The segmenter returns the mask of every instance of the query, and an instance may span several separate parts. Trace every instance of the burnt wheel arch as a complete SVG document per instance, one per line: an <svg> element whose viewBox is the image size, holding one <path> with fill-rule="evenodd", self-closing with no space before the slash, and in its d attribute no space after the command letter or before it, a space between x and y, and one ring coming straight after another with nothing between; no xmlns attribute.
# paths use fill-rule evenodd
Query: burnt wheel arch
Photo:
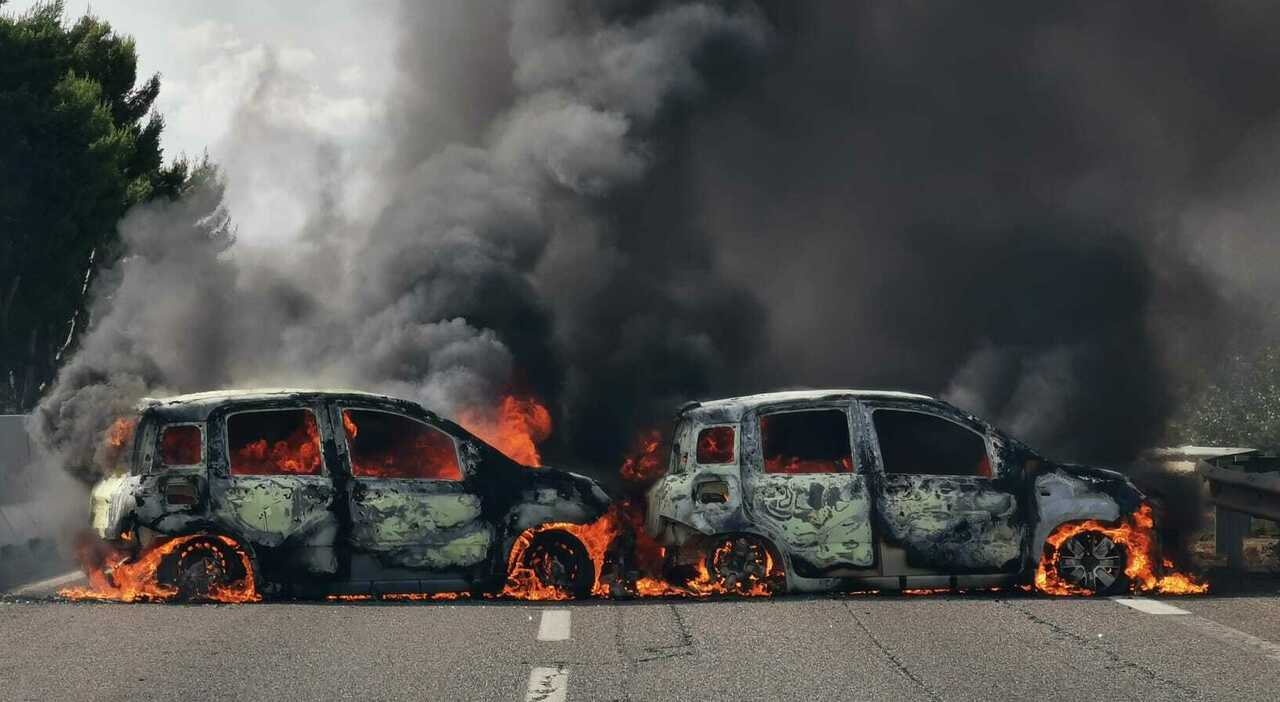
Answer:
<svg viewBox="0 0 1280 702"><path fill-rule="evenodd" d="M184 602L208 602L211 588L215 586L227 586L251 577L257 586L257 569L252 549L245 541L219 533L200 531L176 537L189 539L172 553L166 555L157 568L157 580L177 588L177 600ZM247 569L241 553L248 562Z"/></svg>
<svg viewBox="0 0 1280 702"><path fill-rule="evenodd" d="M542 585L562 589L577 599L588 597L593 589L597 575L587 547L578 538L566 531L558 529L549 529L533 535L528 544L518 556L519 566L529 569Z"/></svg>
<svg viewBox="0 0 1280 702"><path fill-rule="evenodd" d="M788 575L787 560L775 543L766 536L752 532L729 532L706 537L701 546L705 554L708 573L714 577L729 575L723 571L743 556L744 541L747 548L758 547L771 559L772 568L767 569L760 578L768 584L771 594L785 593L788 589ZM717 552L721 552L721 557L717 559ZM729 552L722 552L728 546Z"/></svg>

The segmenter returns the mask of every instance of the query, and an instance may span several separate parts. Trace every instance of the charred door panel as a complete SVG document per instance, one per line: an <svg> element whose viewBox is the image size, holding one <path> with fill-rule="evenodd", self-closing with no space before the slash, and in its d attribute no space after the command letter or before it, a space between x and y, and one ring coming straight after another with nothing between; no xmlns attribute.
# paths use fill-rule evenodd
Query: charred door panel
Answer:
<svg viewBox="0 0 1280 702"><path fill-rule="evenodd" d="M904 550L909 567L950 574L1012 572L1018 568L1022 551L1023 513L1019 504L1019 483L1011 468L1006 468L986 433L961 417L945 416L928 407L895 405L867 407L864 414L878 472L875 500L882 541Z"/></svg>
<svg viewBox="0 0 1280 702"><path fill-rule="evenodd" d="M350 476L347 498L351 523L350 542L355 552L373 555L387 568L405 568L444 572L455 572L472 568L487 560L494 542L494 526L483 518L481 497L470 490L465 479L473 463L459 461L456 439L444 431L415 418L386 411L351 407L338 410L346 439L342 452L347 458Z"/></svg>
<svg viewBox="0 0 1280 702"><path fill-rule="evenodd" d="M883 537L887 542L903 547L912 566L947 572L995 572L1007 570L1020 557L1021 531L1015 520L1018 503L1015 495L997 488L987 479L950 476L915 475L885 475L877 506L884 525Z"/></svg>
<svg viewBox="0 0 1280 702"><path fill-rule="evenodd" d="M336 491L322 451L322 416L310 407L276 405L271 407L232 412L221 421L223 440L213 447L214 473L219 479L210 484L216 518L259 548L278 549L279 562L267 565L297 566L313 574L334 574L339 566L334 548L338 527L333 507Z"/></svg>
<svg viewBox="0 0 1280 702"><path fill-rule="evenodd" d="M875 565L871 519L871 501L865 476L857 472L850 443L850 425L847 405L790 409L747 415L743 421L743 471L746 478L751 519L784 549L799 570L821 571L843 567L865 568Z"/></svg>

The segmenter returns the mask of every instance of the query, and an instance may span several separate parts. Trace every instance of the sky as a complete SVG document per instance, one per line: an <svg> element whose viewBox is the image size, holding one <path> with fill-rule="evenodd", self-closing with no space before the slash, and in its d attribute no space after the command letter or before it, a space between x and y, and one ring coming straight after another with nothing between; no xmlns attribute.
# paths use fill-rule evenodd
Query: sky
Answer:
<svg viewBox="0 0 1280 702"><path fill-rule="evenodd" d="M294 135L299 124L350 172L363 166L384 118L384 98L393 78L395 0L363 0L358 3L324 0L265 2L230 0L215 3L191 0L98 0L92 3L71 1L65 6L69 22L87 12L109 21L115 31L135 37L139 59L139 82L155 73L161 74L161 92L155 107L167 120L162 142L166 158L199 157L206 151L228 176L228 201L237 218L241 240L270 242L298 230L312 205L305 195L312 189L291 182L293 171L281 159L259 158L265 139L230 138L245 109L257 109L259 122L289 124ZM36 0L12 0L4 11L21 14L40 2ZM267 75L275 78L268 98L249 107ZM275 188L277 197L262 197L264 191Z"/></svg>

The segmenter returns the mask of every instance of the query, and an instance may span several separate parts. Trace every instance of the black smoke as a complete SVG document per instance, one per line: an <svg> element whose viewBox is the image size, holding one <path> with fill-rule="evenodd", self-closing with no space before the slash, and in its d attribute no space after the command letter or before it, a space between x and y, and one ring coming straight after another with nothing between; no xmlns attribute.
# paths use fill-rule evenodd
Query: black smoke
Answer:
<svg viewBox="0 0 1280 702"><path fill-rule="evenodd" d="M1077 459L1126 459L1159 441L1182 377L1214 361L1235 330L1269 328L1259 303L1280 288L1267 263L1277 181L1270 165L1280 153L1280 93L1270 86L1280 62L1280 11L1247 3L1080 5L1017 3L675 0L438 0L402 3L384 149L366 169L375 184L368 216L354 216L336 204L350 199L337 149L302 127L271 120L292 86L273 66L238 114L232 139L234 158L268 169L292 163L315 183L314 212L286 245L265 245L246 230L229 253L201 246L194 256L162 250L186 244L138 233L170 215L173 228L191 232L192 213L170 208L122 222L125 244L146 243L104 280L88 337L40 408L44 446L66 465L90 461L83 437L101 431L107 416L138 395L256 384L352 385L406 395L448 415L516 391L547 401L557 423L548 457L603 474L612 473L633 433L663 421L682 400L795 386L877 386L939 393L994 420L1035 445Z"/></svg>

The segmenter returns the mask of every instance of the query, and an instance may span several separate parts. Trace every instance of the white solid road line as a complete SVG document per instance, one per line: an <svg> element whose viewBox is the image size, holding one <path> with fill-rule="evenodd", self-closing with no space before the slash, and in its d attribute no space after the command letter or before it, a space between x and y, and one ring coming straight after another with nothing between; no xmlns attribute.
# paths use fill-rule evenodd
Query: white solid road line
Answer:
<svg viewBox="0 0 1280 702"><path fill-rule="evenodd" d="M1191 613L1187 611L1159 601L1146 598L1134 597L1112 597L1111 599L1121 605L1150 614L1161 615L1186 615Z"/></svg>
<svg viewBox="0 0 1280 702"><path fill-rule="evenodd" d="M62 575L49 578L45 580L27 584L11 590L4 594L16 596L20 596L61 587L85 578L83 573L79 571L74 571Z"/></svg>
<svg viewBox="0 0 1280 702"><path fill-rule="evenodd" d="M1160 615L1185 615L1172 620L1217 640L1240 649L1254 651L1276 662L1280 662L1280 645L1272 642L1162 602L1146 598L1128 597L1111 597L1112 600L1120 604L1146 613Z"/></svg>
<svg viewBox="0 0 1280 702"><path fill-rule="evenodd" d="M571 626L570 611L565 609L544 610L542 614L539 629L537 635L537 641L562 641L570 638Z"/></svg>
<svg viewBox="0 0 1280 702"><path fill-rule="evenodd" d="M532 670L529 678L525 701L530 702L562 702L566 699L568 686L568 670L563 666L555 667L537 667Z"/></svg>

